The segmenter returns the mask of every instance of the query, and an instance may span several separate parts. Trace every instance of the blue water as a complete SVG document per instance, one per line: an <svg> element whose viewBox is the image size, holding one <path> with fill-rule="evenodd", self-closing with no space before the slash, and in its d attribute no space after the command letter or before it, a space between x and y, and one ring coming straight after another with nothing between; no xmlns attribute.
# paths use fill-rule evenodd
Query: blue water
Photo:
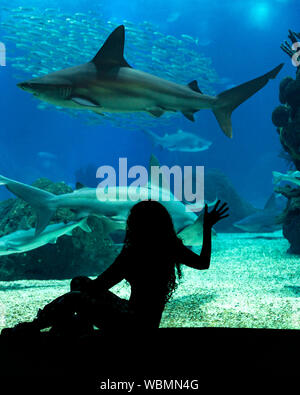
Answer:
<svg viewBox="0 0 300 395"><path fill-rule="evenodd" d="M272 191L272 170L285 171L287 166L278 156L281 148L276 130L271 121L272 110L279 104L278 91L280 80L287 75L294 76L295 70L287 56L280 49L280 43L286 40L288 29L299 31L300 4L295 0L234 1L178 0L145 0L77 1L25 1L9 1L9 6L60 7L61 11L67 13L86 12L90 10L99 11L108 20L120 23L125 19L136 24L145 20L157 25L161 33L178 37L183 34L199 37L202 44L198 50L212 59L212 65L220 77L230 85L239 84L263 74L284 61L285 66L276 80L269 83L266 87L236 110L233 115L233 140L223 135L212 113L206 110L198 113L194 124L183 118L175 117L171 128L174 133L179 128L199 134L214 143L209 150L197 154L175 153L154 149L149 139L141 132L118 128L107 122L100 125L87 125L78 118L73 118L54 109L43 111L37 108L37 103L26 93L17 88L11 62L0 68L1 93L0 98L1 119L0 136L0 174L26 182L31 182L42 176L75 184L75 170L91 163L98 165L117 165L118 157L127 157L129 165L137 164L146 166L151 153L155 153L164 165L203 165L207 168L221 169L229 178L242 196L257 206L262 206ZM57 159L50 162L37 157L40 151L53 153ZM187 83L196 78L185 69L183 76ZM6 192L1 188L0 198L6 197ZM126 59L134 67L136 59ZM8 55L12 44L8 43L7 47ZM5 32L0 29L0 39ZM161 121L157 119L157 131ZM32 42L33 50L36 42Z"/></svg>

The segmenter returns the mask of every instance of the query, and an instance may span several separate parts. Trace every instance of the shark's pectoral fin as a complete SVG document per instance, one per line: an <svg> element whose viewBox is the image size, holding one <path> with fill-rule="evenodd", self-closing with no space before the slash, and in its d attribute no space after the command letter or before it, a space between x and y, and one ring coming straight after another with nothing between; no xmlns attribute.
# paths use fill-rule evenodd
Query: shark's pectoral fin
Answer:
<svg viewBox="0 0 300 395"><path fill-rule="evenodd" d="M79 226L82 230L88 233L91 233L92 231L87 222L88 217L86 217L80 222Z"/></svg>
<svg viewBox="0 0 300 395"><path fill-rule="evenodd" d="M78 104L85 107L101 107L99 103L93 99L87 97L81 96L75 96L70 99L77 104Z"/></svg>
<svg viewBox="0 0 300 395"><path fill-rule="evenodd" d="M98 70L103 71L108 71L116 67L131 67L124 58L125 29L123 25L121 25L114 30L107 39L97 54L92 61L96 66Z"/></svg>
<svg viewBox="0 0 300 395"><path fill-rule="evenodd" d="M193 122L195 122L194 113L198 111L199 110L192 110L188 111L185 111L181 113L189 120Z"/></svg>
<svg viewBox="0 0 300 395"><path fill-rule="evenodd" d="M154 107L152 108L147 108L146 111L151 114L151 115L155 117L159 117L163 115L165 110L160 107Z"/></svg>
<svg viewBox="0 0 300 395"><path fill-rule="evenodd" d="M46 208L42 208L40 209L36 209L37 215L37 220L36 225L35 236L37 236L42 233L45 228L46 228L55 212L55 210L53 210Z"/></svg>

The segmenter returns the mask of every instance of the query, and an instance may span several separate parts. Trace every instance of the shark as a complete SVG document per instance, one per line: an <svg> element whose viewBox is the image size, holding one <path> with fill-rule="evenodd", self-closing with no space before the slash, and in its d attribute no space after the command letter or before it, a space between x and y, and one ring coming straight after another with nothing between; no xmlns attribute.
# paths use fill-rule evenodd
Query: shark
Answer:
<svg viewBox="0 0 300 395"><path fill-rule="evenodd" d="M298 185L296 186L300 186L300 171L296 171L290 171L289 172L285 174L275 171L272 172L273 176L273 183L276 184L281 183L279 182L284 181L292 183Z"/></svg>
<svg viewBox="0 0 300 395"><path fill-rule="evenodd" d="M37 236L42 234L49 223L52 217L59 208L67 208L72 210L76 215L77 219L93 216L101 218L103 223L104 233L109 234L115 231L126 229L126 221L131 208L139 201L149 199L154 199L163 204L170 214L173 221L175 230L186 245L194 246L201 245L202 241L198 236L202 234L203 220L203 216L195 213L193 209L197 206L197 212L199 208L198 203L187 205L177 198L168 190L154 184L149 184L143 187L127 186L111 186L106 188L104 195L99 196L99 188L88 188L84 187L76 190L70 193L56 195L36 187L32 186L1 176L0 177L0 185L4 185L13 194L27 202L35 211L37 215L35 234ZM212 206L216 202L208 203L208 206Z"/></svg>
<svg viewBox="0 0 300 395"><path fill-rule="evenodd" d="M193 134L180 129L175 133L170 134L166 133L164 136L160 136L150 131L144 129L144 133L150 137L154 144L159 146L164 149L171 151L190 152L198 152L206 150L211 146L212 142L208 141Z"/></svg>
<svg viewBox="0 0 300 395"><path fill-rule="evenodd" d="M211 109L226 136L232 138L232 129L231 114L237 107L265 86L270 79L274 79L284 65L279 65L272 70L259 77L223 92L215 96L204 94L200 89L195 79L186 85L179 84L136 69L130 66L124 57L125 33L125 25L120 25L108 37L101 48L93 59L86 63L76 66L56 71L46 75L18 83L18 87L32 94L39 99L57 106L71 109L92 111L98 114L129 112L146 112L155 117L160 117L166 112L180 112L190 121L195 121L194 114L201 109Z"/></svg>
<svg viewBox="0 0 300 395"><path fill-rule="evenodd" d="M264 209L242 219L234 224L234 226L246 232L251 233L271 233L282 229L282 224L280 220L280 215L286 207L287 201L283 196L273 193L266 203Z"/></svg>
<svg viewBox="0 0 300 395"><path fill-rule="evenodd" d="M87 219L86 217L81 220L77 222L71 222L67 224L63 223L59 223L50 225L46 227L42 234L36 236L34 227L28 230L19 230L10 234L4 236L0 238L0 256L4 256L12 254L22 253L30 251L38 248L50 243L51 244L55 244L58 238L64 235L68 235L71 236L74 229L78 227L87 232L92 232L87 223Z"/></svg>

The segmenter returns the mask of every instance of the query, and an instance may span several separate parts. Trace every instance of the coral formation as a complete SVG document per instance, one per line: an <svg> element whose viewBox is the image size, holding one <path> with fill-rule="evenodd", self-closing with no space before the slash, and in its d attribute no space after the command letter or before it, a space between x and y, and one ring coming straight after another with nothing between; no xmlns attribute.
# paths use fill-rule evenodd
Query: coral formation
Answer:
<svg viewBox="0 0 300 395"><path fill-rule="evenodd" d="M275 126L280 127L287 127L289 123L290 113L289 109L285 106L281 105L282 106L279 106L273 111L272 116L272 121Z"/></svg>
<svg viewBox="0 0 300 395"><path fill-rule="evenodd" d="M279 99L282 104L273 111L272 118L273 123L276 127L280 137L280 141L284 150L288 155L297 170L300 170L300 43L298 46L298 41L300 41L300 33L289 31L289 37L291 44L286 41L281 45L281 49L291 57L296 68L296 78L286 77L281 81L280 86ZM287 197L288 201L287 207L282 216L284 237L290 242L290 247L288 251L292 253L300 254L300 188L294 189L288 186L283 187L277 187L275 191Z"/></svg>
<svg viewBox="0 0 300 395"><path fill-rule="evenodd" d="M300 254L300 188L293 188L289 186L275 188L275 191L279 193L288 198L288 202L287 206L280 219L283 223L283 234L286 239L290 242L290 247L288 250L288 252L296 254Z"/></svg>
<svg viewBox="0 0 300 395"><path fill-rule="evenodd" d="M0 257L0 280L39 279L59 279L70 278L79 275L97 275L105 269L113 260L117 256L118 250L113 245L110 239L106 239L104 234L102 222L99 218L91 217L87 220L93 232L88 234L80 229L74 229L72 237L64 236L58 239L56 244L48 244L40 248L26 253L9 255ZM35 226L36 215L30 206L20 199L10 199L0 203L0 237L21 229L28 229ZM37 187L48 191L57 194L72 192L71 188L63 182L59 183L54 183L46 179L39 179L33 185ZM51 223L67 222L75 220L75 215L71 210L65 209L59 209L51 221Z"/></svg>

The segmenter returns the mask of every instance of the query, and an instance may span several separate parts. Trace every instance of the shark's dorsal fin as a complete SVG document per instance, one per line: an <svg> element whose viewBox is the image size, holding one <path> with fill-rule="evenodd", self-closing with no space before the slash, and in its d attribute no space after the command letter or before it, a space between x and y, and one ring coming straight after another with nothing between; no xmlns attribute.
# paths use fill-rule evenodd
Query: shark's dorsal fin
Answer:
<svg viewBox="0 0 300 395"><path fill-rule="evenodd" d="M281 195L277 194L273 192L267 201L264 207L264 210L284 210L284 209L286 205L286 198Z"/></svg>
<svg viewBox="0 0 300 395"><path fill-rule="evenodd" d="M78 190L85 188L86 188L86 186L80 182L77 181L76 184L75 189Z"/></svg>
<svg viewBox="0 0 300 395"><path fill-rule="evenodd" d="M188 87L192 89L193 91L203 94L203 93L200 89L196 80L191 81L188 85Z"/></svg>
<svg viewBox="0 0 300 395"><path fill-rule="evenodd" d="M149 160L148 170L149 178L148 184L151 188L151 185L160 187L159 186L160 184L160 182L162 175L160 175L159 180L156 180L158 183L158 185L154 182L155 180L152 180L151 175L151 171L152 167L160 167L160 165L159 161L155 155L153 154L151 154L151 156Z"/></svg>
<svg viewBox="0 0 300 395"><path fill-rule="evenodd" d="M97 54L92 61L99 69L106 71L111 69L115 67L131 67L124 58L125 31L123 24L114 30L107 39Z"/></svg>
<svg viewBox="0 0 300 395"><path fill-rule="evenodd" d="M159 161L155 155L153 154L151 154L151 156L149 160L149 168L148 168L150 175L151 173L151 167L155 166L160 167L160 165Z"/></svg>

